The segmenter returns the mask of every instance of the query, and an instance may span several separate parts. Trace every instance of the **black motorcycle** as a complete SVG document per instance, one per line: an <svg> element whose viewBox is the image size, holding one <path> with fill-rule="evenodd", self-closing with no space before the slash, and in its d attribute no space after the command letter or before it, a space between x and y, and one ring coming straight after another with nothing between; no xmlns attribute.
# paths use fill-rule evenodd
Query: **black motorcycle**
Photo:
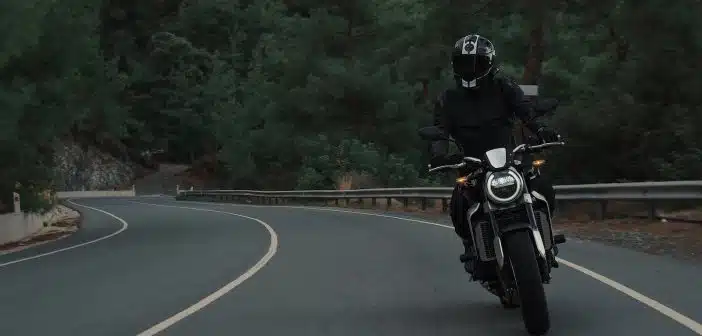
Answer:
<svg viewBox="0 0 702 336"><path fill-rule="evenodd" d="M550 328L549 312L543 284L550 282L551 269L559 267L556 258L558 251L557 245L567 241L563 235L553 235L550 205L544 195L529 189L529 181L540 174L540 167L546 161L533 159L533 155L547 148L565 145L564 141L531 145L525 144L517 145L511 153L505 148L496 148L488 151L480 158L458 156L456 163L430 168L430 172L458 170L461 177L456 180L460 194L480 196L481 201L468 207L466 216L472 237L474 251L477 257L473 262L472 281L478 281L490 292L498 297L505 308L515 308L521 306L523 320L528 332L533 335L544 335ZM430 126L419 129L420 138L431 141L444 140L456 143L436 127ZM536 105L535 111L542 116L556 108L557 102L547 101Z"/></svg>

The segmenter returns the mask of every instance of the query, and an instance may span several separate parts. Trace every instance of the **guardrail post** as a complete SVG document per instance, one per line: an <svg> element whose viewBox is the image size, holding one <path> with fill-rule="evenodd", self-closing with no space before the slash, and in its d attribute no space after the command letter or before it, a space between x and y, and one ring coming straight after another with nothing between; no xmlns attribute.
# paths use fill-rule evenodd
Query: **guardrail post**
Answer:
<svg viewBox="0 0 702 336"><path fill-rule="evenodd" d="M377 199L374 197L371 198L371 203L372 207L375 207L377 204Z"/></svg>
<svg viewBox="0 0 702 336"><path fill-rule="evenodd" d="M335 206L339 206L339 202L340 203L338 198L335 198L334 200Z"/></svg>
<svg viewBox="0 0 702 336"><path fill-rule="evenodd" d="M13 192L13 197L14 213L16 214L20 214L21 212L21 201L20 196L17 192Z"/></svg>
<svg viewBox="0 0 702 336"><path fill-rule="evenodd" d="M391 198L386 198L386 209L390 209L391 208L392 200Z"/></svg>
<svg viewBox="0 0 702 336"><path fill-rule="evenodd" d="M599 209L600 211L599 215L599 219L603 220L607 218L607 206L608 202L605 200L603 200L599 202Z"/></svg>
<svg viewBox="0 0 702 336"><path fill-rule="evenodd" d="M426 198L422 198L421 201L421 208L424 212L427 208L428 199Z"/></svg>
<svg viewBox="0 0 702 336"><path fill-rule="evenodd" d="M649 211L648 218L652 220L657 218L656 206L656 202L655 201L651 201L650 203L649 201Z"/></svg>
<svg viewBox="0 0 702 336"><path fill-rule="evenodd" d="M402 199L404 207L406 210L409 206L409 198L405 197Z"/></svg>

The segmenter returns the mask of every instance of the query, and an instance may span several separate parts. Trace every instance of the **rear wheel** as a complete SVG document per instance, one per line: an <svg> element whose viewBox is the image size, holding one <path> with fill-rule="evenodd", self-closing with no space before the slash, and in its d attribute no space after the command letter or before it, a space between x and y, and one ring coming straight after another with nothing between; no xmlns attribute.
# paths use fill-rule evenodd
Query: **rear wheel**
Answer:
<svg viewBox="0 0 702 336"><path fill-rule="evenodd" d="M513 272L521 306L522 315L525 326L528 332L532 335L544 335L550 328L550 320L546 297L538 262L536 252L532 243L531 232L527 231L517 231L509 233L503 237L505 243L507 255Z"/></svg>

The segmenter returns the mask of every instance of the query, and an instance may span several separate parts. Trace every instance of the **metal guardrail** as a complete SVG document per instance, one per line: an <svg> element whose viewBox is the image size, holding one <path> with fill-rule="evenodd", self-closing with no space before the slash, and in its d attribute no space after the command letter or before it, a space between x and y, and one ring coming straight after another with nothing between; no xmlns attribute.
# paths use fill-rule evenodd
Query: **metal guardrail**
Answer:
<svg viewBox="0 0 702 336"><path fill-rule="evenodd" d="M220 201L236 201L269 205L284 204L296 201L308 202L333 200L338 205L340 200L346 200L347 205L351 199L371 199L374 206L378 199L386 199L387 207L391 205L392 199L400 199L407 208L410 199L419 199L423 210L427 208L429 200L441 200L443 211L447 211L448 203L453 189L448 187L416 187L414 188L390 188L341 190L305 190L283 191L237 190L191 190L179 192L177 199L192 199ZM649 204L649 217L656 217L656 202L675 200L702 200L702 181L666 181L660 182L619 183L576 185L565 185L555 186L556 198L558 202L579 201L594 201L600 203L601 207L600 215L604 219L608 201L628 201L645 202Z"/></svg>

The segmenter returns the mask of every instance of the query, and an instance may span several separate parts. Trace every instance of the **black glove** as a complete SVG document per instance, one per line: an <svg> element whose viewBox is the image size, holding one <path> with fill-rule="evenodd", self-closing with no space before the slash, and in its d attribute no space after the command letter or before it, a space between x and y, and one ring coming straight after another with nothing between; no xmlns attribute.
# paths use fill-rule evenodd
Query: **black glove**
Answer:
<svg viewBox="0 0 702 336"><path fill-rule="evenodd" d="M561 136L557 132L553 130L548 128L542 127L537 132L538 137L539 137L542 142L557 142L561 140Z"/></svg>

